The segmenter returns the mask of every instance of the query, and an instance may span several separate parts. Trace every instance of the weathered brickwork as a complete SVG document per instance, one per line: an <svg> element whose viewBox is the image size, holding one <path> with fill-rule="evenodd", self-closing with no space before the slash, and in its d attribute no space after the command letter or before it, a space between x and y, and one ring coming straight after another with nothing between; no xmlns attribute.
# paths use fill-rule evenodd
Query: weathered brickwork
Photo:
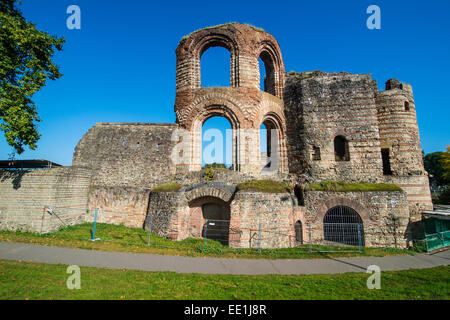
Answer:
<svg viewBox="0 0 450 320"><path fill-rule="evenodd" d="M98 123L85 134L76 147L73 158L73 166L91 167L93 174L92 186L144 187L150 188L175 172L175 168L169 158L175 142L170 141L174 130L178 127L174 124L125 123Z"/></svg>
<svg viewBox="0 0 450 320"><path fill-rule="evenodd" d="M314 181L329 180L340 180L377 182L382 176L382 168L378 127L377 111L375 103L376 82L371 79L370 74L355 75L344 73L334 73L312 72L314 73L290 75L287 79L285 90L285 105L286 119L289 119L288 128L290 171L294 173L305 171ZM343 136L348 142L350 161L335 161L335 150L333 142L336 136ZM318 148L320 155L320 159L313 159L314 147Z"/></svg>
<svg viewBox="0 0 450 320"><path fill-rule="evenodd" d="M51 169L8 171L0 171L0 230L17 230L41 233L53 232L66 225L73 225L84 221L91 177L91 171L85 168L69 167L60 167ZM47 207L52 208L55 214L50 214L43 209Z"/></svg>
<svg viewBox="0 0 450 320"><path fill-rule="evenodd" d="M304 215L304 225L311 224L313 229L312 232L314 243L320 243L323 239L323 221L327 212L334 207L339 206L345 206L353 209L358 213L362 220L363 224L363 230L366 246L393 246L396 242L399 247L406 247L411 238L411 234L406 232L410 221L408 202L405 192L337 192L305 191L305 205L306 211Z"/></svg>
<svg viewBox="0 0 450 320"><path fill-rule="evenodd" d="M120 187L91 186L89 192L89 201L88 205L89 213L86 217L86 222L93 222L94 220L95 210L97 210L97 222L102 223L124 224L125 226L132 227L143 228L147 213L150 189L146 188Z"/></svg>
<svg viewBox="0 0 450 320"><path fill-rule="evenodd" d="M159 236L180 240L190 237L201 237L206 218L227 220L227 244L232 247L257 247L261 243L262 247L290 247L298 244L295 225L300 226L302 239L307 239L306 226L312 224L314 241L320 243L323 239L323 218L328 210L337 206L352 208L363 220L365 246L405 246L411 230L417 226L422 210L432 208L427 174L424 170L412 87L395 79L387 80L385 91L378 91L377 84L370 74L328 73L318 71L286 74L280 48L275 38L261 29L238 23L229 23L196 31L181 40L176 50L176 94L174 106L176 120L175 124L139 123L98 123L86 133L75 148L72 168L2 173L0 207L0 227L4 229L27 229L39 232L49 232L60 227L54 216L44 216L48 220L41 221L44 205L73 206L90 213L64 216L69 224L93 220L93 210L98 210L98 222L122 224L127 226L151 228ZM202 128L205 121L214 116L226 117L232 128L232 170L215 170L213 177L208 177L201 168ZM221 46L230 51L230 87L203 88L201 84L201 56L209 47ZM343 193L310 191L303 194L299 190L309 183L319 183L326 180L357 182L385 182L397 184L404 192L359 192ZM267 178L296 186L294 193L236 192L239 182ZM267 130L277 129L275 142L267 137L267 151L264 155L260 149L260 129L263 124ZM181 184L181 189L175 192L152 192L152 188L169 182ZM262 170L268 160L277 155L279 160L274 171ZM260 88L259 57L265 64L264 90ZM255 238L260 228L262 240Z"/></svg>

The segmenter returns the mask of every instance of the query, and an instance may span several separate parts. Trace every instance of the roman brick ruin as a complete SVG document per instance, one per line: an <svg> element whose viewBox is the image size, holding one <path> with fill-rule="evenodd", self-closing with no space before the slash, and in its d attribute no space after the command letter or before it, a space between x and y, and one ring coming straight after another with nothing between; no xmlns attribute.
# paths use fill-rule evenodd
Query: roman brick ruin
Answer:
<svg viewBox="0 0 450 320"><path fill-rule="evenodd" d="M62 194L74 201L62 200L87 210L102 209L99 222L123 224L133 227L148 228L151 219L153 233L176 240L202 236L202 220L209 215L226 221L227 244L232 247L254 247L256 241L251 233L262 224L270 225L280 236L261 239L261 247L291 247L297 239L305 236L306 225L313 224L319 241L325 231L321 225L327 214L335 208L348 208L362 221L365 246L391 246L394 242L406 247L408 240L406 234L418 226L421 212L432 208L427 174L424 170L412 87L395 79L387 80L385 90L379 91L370 74L328 73L317 71L298 73L285 71L281 50L276 39L265 31L245 24L231 23L196 31L183 38L176 49L176 75L175 124L141 123L98 123L86 133L75 148L72 167L47 170L41 173L23 172L20 177L23 185L17 189L17 177L3 172L0 184L0 228L5 229L25 229L36 232L51 232L60 227L53 222L41 222L43 205L51 205ZM202 127L205 121L216 116L225 117L231 124L232 166L230 170L215 170L212 179L206 179L201 156ZM201 56L207 49L219 46L230 51L230 87L201 87ZM394 183L404 191L341 192L305 190L308 184L330 181ZM292 185L294 191L276 193L242 190L236 187L242 181L269 179ZM264 155L260 150L260 128L263 123L268 130L268 152ZM92 214L79 214L65 219L68 225L93 220ZM178 183L181 188L168 192L154 192L153 188L167 183ZM259 58L265 67L264 91L260 89ZM391 230L394 215L399 238L394 239ZM46 192L48 198L43 199L39 192ZM24 201L35 196L35 202ZM271 170L267 170L269 157ZM63 181L56 185L54 179Z"/></svg>

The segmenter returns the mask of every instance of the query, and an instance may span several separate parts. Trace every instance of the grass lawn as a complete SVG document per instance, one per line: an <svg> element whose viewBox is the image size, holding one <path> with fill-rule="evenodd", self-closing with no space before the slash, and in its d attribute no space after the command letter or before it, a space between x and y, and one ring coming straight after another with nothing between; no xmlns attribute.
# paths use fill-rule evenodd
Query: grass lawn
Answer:
<svg viewBox="0 0 450 320"><path fill-rule="evenodd" d="M0 260L0 299L153 299L246 299L250 300L267 299L279 300L290 299L294 300L303 299L450 299L450 266L402 271L387 271L381 273L381 289L367 290L366 283L369 273L350 273L334 275L257 275L259 276L183 274L171 272L151 272L81 267L81 289L68 290L65 283L70 275L65 272L68 266L26 262Z"/></svg>
<svg viewBox="0 0 450 320"><path fill-rule="evenodd" d="M23 232L0 231L0 241L21 242L44 245L98 250L173 255L196 256L202 257L253 258L278 259L287 258L303 259L337 257L376 256L398 255L415 253L408 250L389 248L364 248L361 254L356 247L353 252L333 252L321 253L316 250L350 250L346 247L330 247L314 245L313 251L309 253L309 245L304 245L296 248L276 249L263 249L260 255L257 249L236 249L227 247L216 241L207 239L207 246L203 249L204 239L189 238L182 241L174 241L151 234L151 246L147 246L148 232L140 228L132 228L121 225L116 225L97 223L96 227L95 238L100 238L100 241L91 241L93 225L91 222L78 225L66 227L57 232L43 235Z"/></svg>

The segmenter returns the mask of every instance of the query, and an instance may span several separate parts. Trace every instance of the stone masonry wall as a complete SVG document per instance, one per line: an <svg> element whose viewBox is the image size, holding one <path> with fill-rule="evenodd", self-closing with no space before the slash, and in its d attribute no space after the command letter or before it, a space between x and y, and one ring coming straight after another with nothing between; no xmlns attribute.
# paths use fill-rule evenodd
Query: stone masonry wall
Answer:
<svg viewBox="0 0 450 320"><path fill-rule="evenodd" d="M72 225L83 222L86 214L89 185L90 185L91 173L89 169L76 167L59 167L50 169L8 171L4 170L0 171L0 229L7 230L16 230L43 233L56 231L65 225ZM44 207L50 207L56 213L52 215L44 211Z"/></svg>
<svg viewBox="0 0 450 320"><path fill-rule="evenodd" d="M284 92L285 114L287 121L288 153L290 173L307 172L313 181L332 180L359 181L377 182L382 178L382 167L378 126L377 109L375 103L375 95L377 91L376 81L372 80L370 74L326 73L318 71L309 73L288 75ZM348 142L350 161L335 161L334 140L335 136L344 136ZM316 153L320 156L313 158Z"/></svg>
<svg viewBox="0 0 450 320"><path fill-rule="evenodd" d="M259 230L261 222L261 248L275 248L292 247L295 243L295 233L292 221L295 214L295 199L288 193L272 193L250 192L237 192L231 204L231 213L230 230L234 230L230 237L230 247L253 248L258 248L259 244Z"/></svg>
<svg viewBox="0 0 450 320"><path fill-rule="evenodd" d="M310 223L312 227L312 241L320 244L323 240L323 219L328 210L336 206L345 206L354 209L360 216L363 222L365 242L365 246L370 247L370 246L377 247L394 246L396 240L399 247L405 247L411 235L406 232L410 221L409 214L408 201L405 192L400 191L394 192L335 192L305 191L305 204L306 210L304 219L306 224ZM396 234L394 231L394 223L393 216L395 219L395 226ZM394 234L398 239L395 240Z"/></svg>
<svg viewBox="0 0 450 320"><path fill-rule="evenodd" d="M175 142L171 142L172 132L178 128L176 124L123 123L122 123L98 123L85 134L76 147L73 158L73 166L91 167L93 171L92 186L144 187L150 188L156 184L162 183L166 178L175 173L175 167L170 157Z"/></svg>
<svg viewBox="0 0 450 320"><path fill-rule="evenodd" d="M147 212L149 199L150 189L146 188L120 187L112 187L96 186L90 188L88 205L89 213L86 217L86 222L93 222L94 218L95 210L97 210L97 222L104 223L119 224L123 224L128 227L132 227L143 228Z"/></svg>

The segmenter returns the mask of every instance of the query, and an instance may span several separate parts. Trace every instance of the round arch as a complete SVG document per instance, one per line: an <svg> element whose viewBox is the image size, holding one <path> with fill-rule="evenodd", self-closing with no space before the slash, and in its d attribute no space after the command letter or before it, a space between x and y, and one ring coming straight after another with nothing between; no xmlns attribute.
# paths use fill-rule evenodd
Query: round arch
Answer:
<svg viewBox="0 0 450 320"><path fill-rule="evenodd" d="M231 125L232 135L231 137L232 141L232 170L239 170L238 155L239 146L238 131L241 125L240 114L240 110L236 106L228 107L228 105L220 104L215 104L207 105L203 103L199 103L196 107L192 109L187 118L191 120L186 128L186 129L191 132L191 142L192 140L191 152L190 171L196 171L201 170L202 135L202 129L204 122L213 117L222 117L228 120Z"/></svg>
<svg viewBox="0 0 450 320"><path fill-rule="evenodd" d="M331 208L327 211L323 219L323 224L324 240L327 242L337 243L354 246L360 245L364 246L364 231L363 220L356 210L350 207L339 205Z"/></svg>
<svg viewBox="0 0 450 320"><path fill-rule="evenodd" d="M229 233L231 214L229 203L219 198L212 196L203 196L198 198L194 199L189 202L189 217L188 234L192 237L200 237L218 241L227 246L229 242Z"/></svg>

